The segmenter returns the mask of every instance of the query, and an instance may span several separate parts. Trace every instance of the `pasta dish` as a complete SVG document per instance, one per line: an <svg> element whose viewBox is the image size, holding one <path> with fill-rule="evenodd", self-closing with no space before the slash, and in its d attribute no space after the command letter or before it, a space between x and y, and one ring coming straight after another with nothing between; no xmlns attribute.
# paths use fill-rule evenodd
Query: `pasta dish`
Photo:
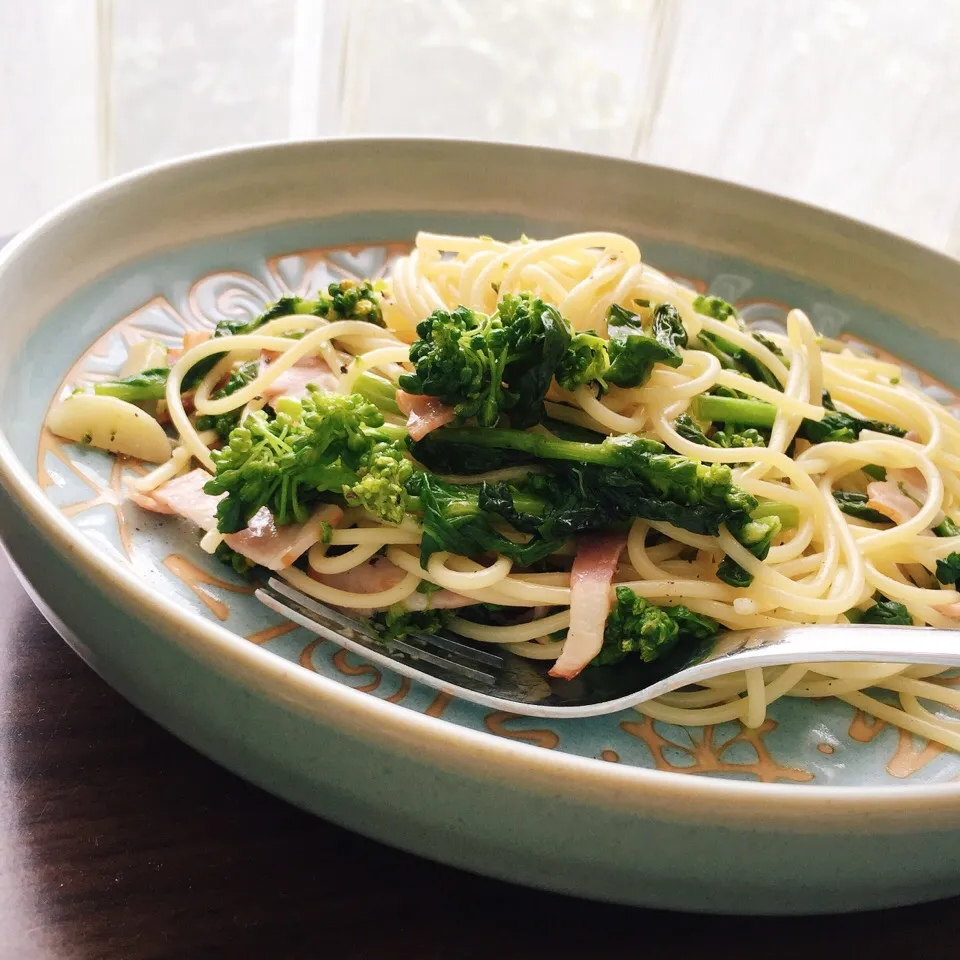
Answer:
<svg viewBox="0 0 960 960"><path fill-rule="evenodd" d="M622 235L593 231L544 241L420 234L412 251L393 263L385 279L335 282L312 299L288 295L255 316L225 319L205 333L190 332L176 351L152 340L135 344L118 379L83 386L51 409L46 425L60 437L155 463L155 470L129 482L129 498L140 508L184 519L201 531L200 546L246 577L268 570L320 601L370 618L385 640L441 629L550 663L554 677L667 662L726 629L841 622L958 627L960 618L960 421L901 377L900 368L819 336L802 310L790 310L784 334L752 332L729 302L693 291L642 261L637 244ZM935 668L886 664L800 664L729 675L637 707L659 721L696 726L734 720L759 727L771 702L783 696L840 697L856 708L959 750L960 725L949 713L960 697Z"/></svg>

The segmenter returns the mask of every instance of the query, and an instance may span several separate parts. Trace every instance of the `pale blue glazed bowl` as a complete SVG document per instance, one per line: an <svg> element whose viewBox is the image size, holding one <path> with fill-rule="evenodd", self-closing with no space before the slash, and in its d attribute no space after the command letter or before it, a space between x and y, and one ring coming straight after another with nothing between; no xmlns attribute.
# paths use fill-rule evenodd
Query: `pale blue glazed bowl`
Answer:
<svg viewBox="0 0 960 960"><path fill-rule="evenodd" d="M121 693L167 728L214 759L280 796L358 831L433 858L506 879L602 899L693 910L746 913L845 911L918 901L960 893L960 757L871 721L838 701L778 700L760 732L731 724L695 731L649 721L635 713L554 723L519 719L435 695L283 624L250 596L246 585L201 551L191 528L151 517L121 499L126 467L95 451L59 443L41 430L46 409L65 381L114 374L136 336L172 338L230 312L246 313L287 291L305 292L343 275L375 275L421 228L505 237L613 228L639 240L647 261L739 304L748 319L766 326L782 322L786 305L803 307L822 332L893 353L939 402L960 407L960 343L951 309L960 291L960 265L943 256L838 217L731 185L631 163L554 151L461 142L344 140L264 147L207 155L122 178L54 213L18 239L0 258L0 313L6 326L0 373L0 535L36 601L69 643Z"/></svg>

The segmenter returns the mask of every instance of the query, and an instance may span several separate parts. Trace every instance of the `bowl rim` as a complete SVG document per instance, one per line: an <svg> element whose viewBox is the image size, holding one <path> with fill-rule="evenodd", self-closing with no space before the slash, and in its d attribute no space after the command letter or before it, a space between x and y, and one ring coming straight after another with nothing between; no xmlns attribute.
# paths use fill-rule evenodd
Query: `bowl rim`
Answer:
<svg viewBox="0 0 960 960"><path fill-rule="evenodd" d="M472 775L495 776L513 785L640 812L652 805L677 820L709 814L741 824L753 811L781 827L851 830L866 813L890 817L888 828L904 831L908 814L935 814L960 824L960 782L879 786L839 786L748 782L696 776L632 766L542 748L429 716L366 694L285 660L189 609L169 604L128 566L100 553L45 495L0 428L0 484L44 540L79 570L87 571L104 591L118 590L129 607L145 610L169 642L182 642L211 657L217 670L229 666L257 679L256 690L290 710L290 702L311 702L333 721L354 722L363 736L415 752ZM162 173L182 173L219 164L241 155L267 163L279 154L308 149L321 162L324 154L342 147L418 148L452 155L467 149L475 162L479 152L505 155L538 154L545 159L584 158L598 166L618 164L631 166L639 176L649 170L708 188L779 204L786 212L804 210L825 222L856 231L864 240L892 241L924 257L941 258L960 275L960 264L944 253L886 231L811 205L726 181L636 161L562 149L451 138L382 136L322 138L303 141L272 141L197 153L138 169L95 186L56 207L10 241L0 252L0 285L25 251L42 243L68 218L93 212L101 202L149 184ZM915 829L929 829L930 822L916 819ZM883 825L871 820L871 831Z"/></svg>

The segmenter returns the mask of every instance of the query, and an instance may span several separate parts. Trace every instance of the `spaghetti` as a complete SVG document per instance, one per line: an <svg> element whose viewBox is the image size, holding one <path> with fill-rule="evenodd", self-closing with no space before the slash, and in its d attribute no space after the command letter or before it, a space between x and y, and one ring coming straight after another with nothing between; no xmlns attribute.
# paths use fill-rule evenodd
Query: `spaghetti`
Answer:
<svg viewBox="0 0 960 960"><path fill-rule="evenodd" d="M903 609L907 622L954 628L960 623L960 592L937 573L960 548L960 530L952 522L960 506L960 422L901 378L899 368L820 339L802 310L790 310L785 333L757 337L735 316L645 263L632 240L600 231L541 241L499 242L489 238L420 234L411 253L394 262L377 300L382 326L357 318L282 310L252 332L215 337L186 348L165 378L164 401L178 442L171 459L134 484L139 502L163 509L161 492L188 473L194 461L211 474L218 472L217 437L202 422L239 413L238 426L263 407L283 408L274 385L306 364L323 371L324 389L349 395L372 373L387 426L401 427L399 381L416 373L417 325L438 311L466 310L490 317L512 296L535 297L557 310L573 336L589 331L613 344L618 310L627 311L647 331L660 305L670 305L682 325L683 341L638 384L592 381L567 390L554 379L543 399L544 419L526 431L551 439L566 425L605 437L642 436L697 464L729 466L738 489L760 503L775 503L796 522L779 524L761 551L729 522L714 533L685 528L660 517L634 515L607 585L605 615L617 587L668 611L679 607L730 629L844 621ZM562 661L577 590L577 537L568 538L530 565L481 549L465 555L438 548L422 563L424 528L413 511L397 525L346 500L340 520L304 549L300 562L279 569L279 576L323 602L368 613L386 608L428 609L441 598L455 609L448 629L527 657ZM762 725L768 705L780 697L835 697L917 734L960 750L960 723L946 711L960 706L959 696L927 667L875 664L813 664L730 675L636 708L657 720L692 726L738 720L751 728ZM451 485L524 483L543 474L543 462L436 473ZM227 394L223 381L239 364L262 358L256 375ZM530 532L498 525L499 534L522 544ZM212 552L231 536L209 531L203 541ZM751 432L737 410L767 418ZM189 392L183 386L203 363L207 370ZM470 614L482 603L492 614L480 620Z"/></svg>

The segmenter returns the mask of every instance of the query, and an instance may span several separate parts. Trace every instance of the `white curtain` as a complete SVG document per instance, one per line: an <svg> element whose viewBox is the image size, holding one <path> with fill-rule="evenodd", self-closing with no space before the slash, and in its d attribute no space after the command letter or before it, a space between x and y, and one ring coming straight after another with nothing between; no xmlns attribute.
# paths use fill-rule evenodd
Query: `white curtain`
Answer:
<svg viewBox="0 0 960 960"><path fill-rule="evenodd" d="M960 6L953 0L560 0L0 0L0 234L21 228L50 207L106 176L184 153L243 142L347 133L439 134L556 145L643 159L759 186L864 219L931 245L960 253L960 56Z"/></svg>

